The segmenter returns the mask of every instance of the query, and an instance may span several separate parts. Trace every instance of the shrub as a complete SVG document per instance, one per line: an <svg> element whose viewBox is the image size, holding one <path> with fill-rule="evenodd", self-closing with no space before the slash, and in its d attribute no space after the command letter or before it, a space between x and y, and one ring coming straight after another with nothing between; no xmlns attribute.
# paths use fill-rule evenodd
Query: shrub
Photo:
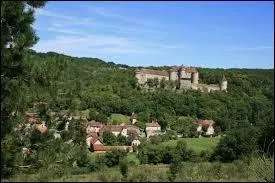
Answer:
<svg viewBox="0 0 275 183"><path fill-rule="evenodd" d="M257 149L257 139L256 132L255 128L249 125L249 126L238 128L233 129L232 131L227 134L227 136L223 137L219 143L215 152L216 159L220 159L223 162L231 162L234 160L238 159L242 156L249 155L249 154Z"/></svg>
<svg viewBox="0 0 275 183"><path fill-rule="evenodd" d="M107 151L105 155L106 161L106 165L109 167L111 167L119 164L119 161L124 158L125 158L126 154L126 152L122 150L114 150L110 151Z"/></svg>
<svg viewBox="0 0 275 183"><path fill-rule="evenodd" d="M121 175L122 173L122 176L126 178L128 174L128 163L126 158L125 158L121 160L120 160L119 164Z"/></svg>

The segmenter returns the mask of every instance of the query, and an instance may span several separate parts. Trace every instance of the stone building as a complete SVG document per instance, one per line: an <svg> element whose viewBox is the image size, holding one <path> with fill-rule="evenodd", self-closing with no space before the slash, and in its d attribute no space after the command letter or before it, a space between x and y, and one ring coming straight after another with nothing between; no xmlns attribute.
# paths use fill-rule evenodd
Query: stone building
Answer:
<svg viewBox="0 0 275 183"><path fill-rule="evenodd" d="M151 136L159 135L161 132L161 126L157 123L159 122L153 121L151 123L147 123L145 124L146 126L146 130L145 128L147 138L149 138Z"/></svg>
<svg viewBox="0 0 275 183"><path fill-rule="evenodd" d="M139 85L142 86L146 86L148 79L152 79L157 78L159 81L163 79L165 80L176 81L177 84L178 82L178 89L185 90L199 90L203 92L208 92L217 90L220 91L224 90L227 91L227 81L225 77L221 79L219 84L214 84L206 85L208 84L199 83L199 73L196 67L191 67L179 66L181 67L174 66L168 71L161 71L145 69L137 70L136 73L136 77Z"/></svg>

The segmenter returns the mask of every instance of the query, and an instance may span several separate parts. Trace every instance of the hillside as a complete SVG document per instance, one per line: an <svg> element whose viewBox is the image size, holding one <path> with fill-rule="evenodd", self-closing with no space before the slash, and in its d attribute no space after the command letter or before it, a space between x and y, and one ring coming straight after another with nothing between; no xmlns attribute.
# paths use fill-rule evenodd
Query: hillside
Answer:
<svg viewBox="0 0 275 183"><path fill-rule="evenodd" d="M22 112L29 107L36 101L45 101L49 103L49 110L55 111L66 110L73 114L88 109L96 112L102 115L104 119L115 113L130 116L132 112L137 113L141 122L145 122L151 119L158 119L163 127L173 124L173 120L177 120L176 116L189 116L193 118L214 119L223 132L243 120L249 120L250 123L255 123L259 124L263 121L268 121L271 117L271 107L274 96L273 92L274 84L273 70L258 69L218 69L198 68L200 73L200 82L209 83L216 83L223 73L228 81L228 93L220 92L206 93L202 93L194 91L180 92L160 88L153 92L145 92L136 87L136 81L134 72L135 68L126 66L117 65L113 63L108 63L96 58L82 58L72 57L52 52L46 53L37 53L31 50L25 59L24 66L26 70L25 79L28 81L24 88L20 88L21 98L15 103Z"/></svg>

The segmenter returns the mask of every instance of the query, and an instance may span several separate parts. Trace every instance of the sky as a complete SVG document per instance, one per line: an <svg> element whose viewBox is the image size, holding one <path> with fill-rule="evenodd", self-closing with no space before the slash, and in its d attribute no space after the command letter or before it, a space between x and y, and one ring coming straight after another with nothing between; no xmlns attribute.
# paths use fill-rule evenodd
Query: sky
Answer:
<svg viewBox="0 0 275 183"><path fill-rule="evenodd" d="M32 49L42 53L52 51L72 56L98 58L108 62L133 66L145 66L178 65L213 68L255 68L274 69L274 5L273 1L261 2L237 2L215 1L188 2L150 1L131 2L123 1L119 2L65 1L48 1L45 7L41 9L36 9L34 28L40 40Z"/></svg>

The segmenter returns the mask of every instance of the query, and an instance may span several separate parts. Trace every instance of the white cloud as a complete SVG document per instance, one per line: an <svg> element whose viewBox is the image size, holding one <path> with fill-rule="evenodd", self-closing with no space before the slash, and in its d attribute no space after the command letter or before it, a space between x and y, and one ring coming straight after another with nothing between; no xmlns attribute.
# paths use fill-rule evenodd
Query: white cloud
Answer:
<svg viewBox="0 0 275 183"><path fill-rule="evenodd" d="M153 27L150 21L140 19L116 14L112 12L100 10L96 11L97 13L110 18L112 17L133 23L144 24L144 25L148 24L151 28L144 28L139 26L135 27L126 25L121 26L114 22L109 24L102 22L91 21L91 18L70 16L42 9L40 9L36 12L38 16L45 16L53 20L48 22L47 24L41 23L43 22L34 25L36 30L52 32L55 38L46 40L42 39L35 45L33 49L40 52L44 52L53 51L75 56L89 56L93 57L99 55L112 56L132 53L139 54L161 53L165 49L181 49L185 47L181 45L160 43L151 39L166 33ZM104 34L90 33L95 31L104 32ZM116 35L107 35L111 33L116 33ZM143 33L143 37L139 35Z"/></svg>
<svg viewBox="0 0 275 183"><path fill-rule="evenodd" d="M36 15L41 16L41 15L54 18L62 19L72 21L76 19L70 16L63 15L58 13L53 12L42 9L38 9L35 11Z"/></svg>

